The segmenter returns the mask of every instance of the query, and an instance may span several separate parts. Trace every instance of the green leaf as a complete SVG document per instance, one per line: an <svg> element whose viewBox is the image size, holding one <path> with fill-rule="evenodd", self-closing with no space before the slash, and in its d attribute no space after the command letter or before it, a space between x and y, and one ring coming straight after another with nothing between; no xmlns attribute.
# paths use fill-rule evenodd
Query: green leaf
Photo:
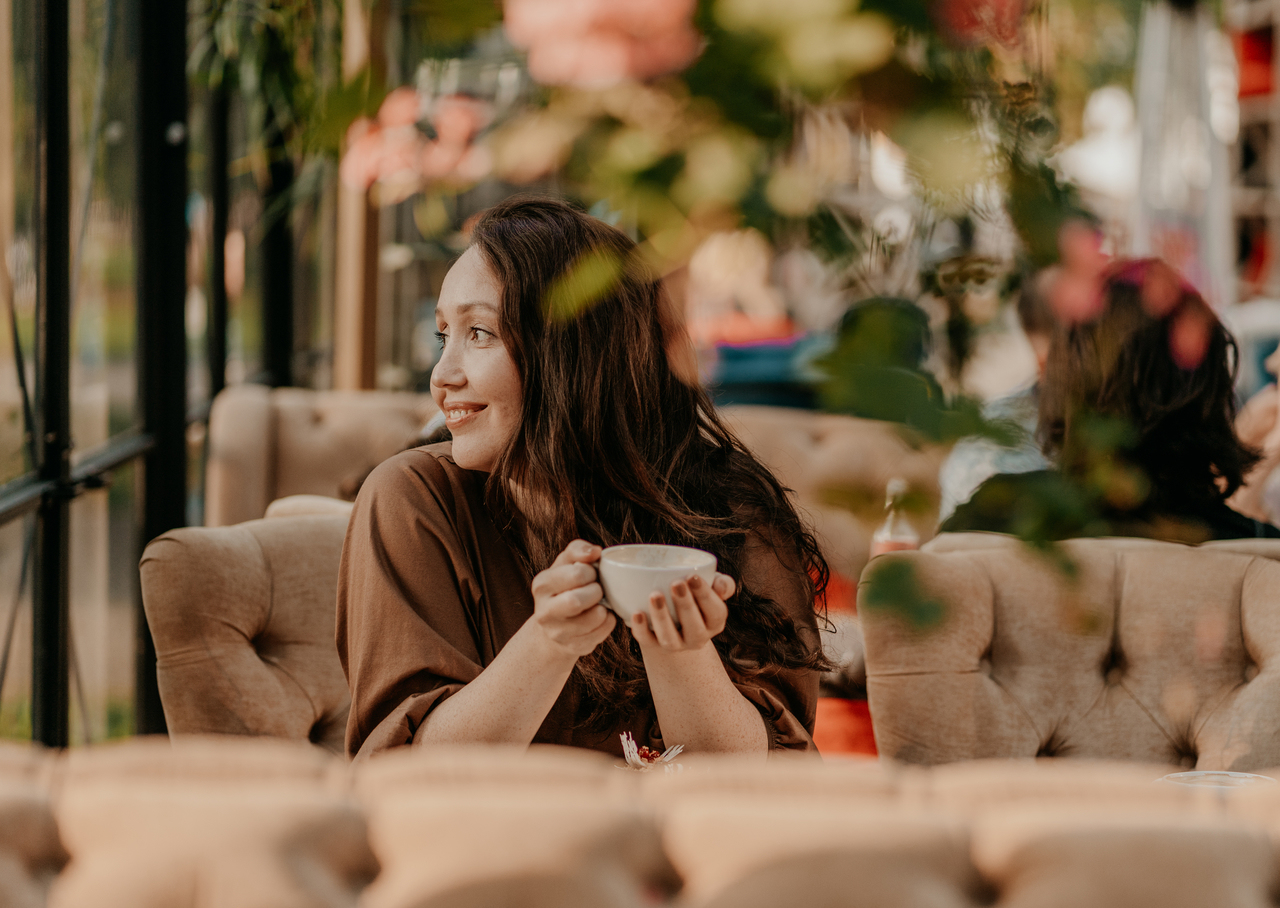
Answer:
<svg viewBox="0 0 1280 908"><path fill-rule="evenodd" d="M914 566L908 557L888 557L870 562L859 586L858 604L861 611L895 616L917 631L930 631L939 628L947 616L945 605L925 593L919 582Z"/></svg>
<svg viewBox="0 0 1280 908"><path fill-rule="evenodd" d="M603 249L597 249L586 253L573 262L549 287L543 302L544 316L550 321L566 321L574 318L613 292L618 285L623 269L623 262L614 252Z"/></svg>

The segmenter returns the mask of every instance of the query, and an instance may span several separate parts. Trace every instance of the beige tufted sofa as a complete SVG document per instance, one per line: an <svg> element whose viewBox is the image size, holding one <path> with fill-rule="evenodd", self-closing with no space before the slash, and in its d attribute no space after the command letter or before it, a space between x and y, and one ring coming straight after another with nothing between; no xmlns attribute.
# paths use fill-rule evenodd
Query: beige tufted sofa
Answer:
<svg viewBox="0 0 1280 908"><path fill-rule="evenodd" d="M986 757L1068 756L1131 759L1209 769L1250 771L1280 763L1280 565L1276 545L1251 540L1197 547L1138 539L1082 539L1063 542L1062 549L1079 571L1077 582L1069 584L1051 562L1010 538L987 534L940 536L923 552L887 555L868 566L860 586L869 700L880 754L905 762L932 764ZM910 565L924 598L942 606L944 618L933 627L915 627L894 611L893 595L904 565Z"/></svg>
<svg viewBox="0 0 1280 908"><path fill-rule="evenodd" d="M205 494L206 526L224 526L262 517L271 501L288 496L307 494L341 497L344 486L360 480L378 463L409 445L437 410L429 394L361 391L317 391L295 388L270 389L259 385L236 385L223 390L214 401L209 420L209 445Z"/></svg>
<svg viewBox="0 0 1280 908"><path fill-rule="evenodd" d="M232 738L145 739L60 753L36 751L25 761L0 752L0 789L13 793L0 806L0 894L6 905L93 908L530 908L766 908L782 904L919 908L1266 908L1280 889L1280 785L1220 790L1154 783L1169 766L1081 761L983 761L924 769L863 761L755 760L682 754L683 772L639 774L621 770L602 754L558 748L432 748L400 751L356 766L302 743Z"/></svg>
<svg viewBox="0 0 1280 908"><path fill-rule="evenodd" d="M278 509L297 514L250 521L230 527L177 529L162 535L148 545L141 560L141 584L144 607L156 647L158 684L168 726L173 735L220 733L308 740L341 753L350 697L334 644L335 603L339 562L348 519L345 503L337 503L337 513L298 513L296 506ZM283 505L298 503L300 499L284 499Z"/></svg>
<svg viewBox="0 0 1280 908"><path fill-rule="evenodd" d="M883 521L886 485L893 477L906 479L913 499L922 506L910 519L923 541L933 536L939 501L938 472L947 450L937 446L912 447L892 423L778 407L738 405L726 407L720 412L751 451L772 471L782 484L794 490L797 504L810 520L832 569L850 578L857 578L868 561L872 534ZM840 507L832 503L826 492L835 489L840 495Z"/></svg>

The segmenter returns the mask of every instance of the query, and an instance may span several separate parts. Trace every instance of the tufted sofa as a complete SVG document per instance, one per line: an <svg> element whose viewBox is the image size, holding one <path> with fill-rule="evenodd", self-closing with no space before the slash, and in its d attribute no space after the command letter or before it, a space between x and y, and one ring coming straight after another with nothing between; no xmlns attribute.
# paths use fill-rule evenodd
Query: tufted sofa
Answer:
<svg viewBox="0 0 1280 908"><path fill-rule="evenodd" d="M359 481L378 463L409 445L437 410L429 394L361 391L317 391L295 388L270 389L259 385L236 385L223 390L214 401L210 415L205 497L206 526L225 526L262 517L272 500L306 493L340 498L345 488Z"/></svg>
<svg viewBox="0 0 1280 908"><path fill-rule="evenodd" d="M939 536L924 552L889 554L869 564L860 584L869 699L880 753L905 762L932 764L986 757L1068 756L1131 759L1209 769L1250 771L1280 763L1280 567L1275 546L1251 541L1196 547L1138 539L1082 539L1065 542L1061 548L1079 572L1072 583L1048 560L1005 536ZM910 588L902 568L911 568L922 603L940 606L941 619L932 625L908 622L896 606Z"/></svg>
<svg viewBox="0 0 1280 908"><path fill-rule="evenodd" d="M140 566L144 607L156 647L159 689L169 729L174 736L212 733L279 737L311 741L339 753L342 749L350 696L334 644L335 604L339 561L348 518L340 502L338 513L301 514L249 521L232 527L183 528L165 533L147 545Z"/></svg>
<svg viewBox="0 0 1280 908"><path fill-rule="evenodd" d="M926 768L863 761L755 760L682 754L683 772L639 774L621 770L602 754L558 748L434 748L401 751L354 766L305 743L225 738L140 739L60 753L34 751L28 761L0 752L0 897L5 905L61 908L481 908L512 904L534 908L759 908L789 904L935 908L1265 908L1280 889L1280 785L1266 784L1223 790L1154 783L1170 766L1062 760L983 761Z"/></svg>
<svg viewBox="0 0 1280 908"><path fill-rule="evenodd" d="M885 487L895 476L907 480L912 499L920 506L910 519L924 541L933 535L939 504L938 472L947 450L936 446L912 447L891 423L832 414L767 406L735 405L723 408L721 414L748 447L784 485L794 490L799 509L809 518L832 569L849 578L857 578L868 561L872 535L884 518ZM839 497L838 505L828 495L833 489Z"/></svg>

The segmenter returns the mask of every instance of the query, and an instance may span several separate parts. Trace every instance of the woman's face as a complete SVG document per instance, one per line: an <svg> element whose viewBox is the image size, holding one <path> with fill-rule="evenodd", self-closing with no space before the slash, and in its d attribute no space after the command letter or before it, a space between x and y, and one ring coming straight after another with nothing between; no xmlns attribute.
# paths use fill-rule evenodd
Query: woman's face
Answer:
<svg viewBox="0 0 1280 908"><path fill-rule="evenodd" d="M431 374L431 392L453 435L453 458L463 469L490 472L521 421L522 406L522 381L500 331L501 288L476 247L469 248L445 276L436 311L437 328L445 347Z"/></svg>

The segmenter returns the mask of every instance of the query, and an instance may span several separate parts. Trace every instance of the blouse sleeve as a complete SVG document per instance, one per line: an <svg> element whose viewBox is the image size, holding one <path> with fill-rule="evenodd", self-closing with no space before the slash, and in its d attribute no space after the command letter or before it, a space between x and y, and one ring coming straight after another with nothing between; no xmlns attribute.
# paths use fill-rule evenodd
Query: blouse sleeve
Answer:
<svg viewBox="0 0 1280 908"><path fill-rule="evenodd" d="M746 679L733 680L741 694L761 712L768 733L770 750L815 750L812 737L815 719L819 685L819 673L812 670L775 669ZM821 647L816 617L807 579L782 564L774 549L756 535L748 544L744 579L758 594L774 600L793 621L803 641L814 651Z"/></svg>
<svg viewBox="0 0 1280 908"><path fill-rule="evenodd" d="M410 450L383 463L367 478L356 501L344 544L338 584L336 643L353 698L346 733L346 748L349 758L361 758L410 742L430 711L477 676L481 670L479 648L465 602L477 600L476 579L469 570L456 520L463 494L431 453Z"/></svg>

